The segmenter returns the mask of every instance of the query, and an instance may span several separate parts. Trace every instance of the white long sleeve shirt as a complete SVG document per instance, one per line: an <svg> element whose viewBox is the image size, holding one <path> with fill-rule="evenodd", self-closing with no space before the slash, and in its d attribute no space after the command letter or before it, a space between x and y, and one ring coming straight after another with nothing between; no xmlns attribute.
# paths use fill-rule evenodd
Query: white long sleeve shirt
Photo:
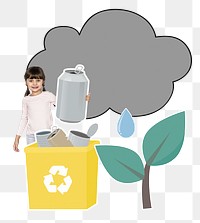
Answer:
<svg viewBox="0 0 200 223"><path fill-rule="evenodd" d="M25 128L27 127L26 135L33 134L39 130L46 129L50 129L53 124L53 120L51 110L54 104L55 104L56 98L54 94L45 90L38 95L34 96L26 96L23 98L22 105L22 114L20 123L17 134L21 136Z"/></svg>

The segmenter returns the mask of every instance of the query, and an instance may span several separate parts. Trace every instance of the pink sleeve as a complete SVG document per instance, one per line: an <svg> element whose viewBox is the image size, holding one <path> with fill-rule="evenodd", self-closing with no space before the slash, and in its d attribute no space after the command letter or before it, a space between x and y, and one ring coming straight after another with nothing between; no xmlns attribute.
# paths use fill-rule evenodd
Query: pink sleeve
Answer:
<svg viewBox="0 0 200 223"><path fill-rule="evenodd" d="M52 108L54 108L56 104L56 96L52 93L50 93L50 103Z"/></svg>
<svg viewBox="0 0 200 223"><path fill-rule="evenodd" d="M21 119L18 130L17 135L20 135L21 136L28 122L28 116L27 105L24 99L23 98L22 105L22 112Z"/></svg>

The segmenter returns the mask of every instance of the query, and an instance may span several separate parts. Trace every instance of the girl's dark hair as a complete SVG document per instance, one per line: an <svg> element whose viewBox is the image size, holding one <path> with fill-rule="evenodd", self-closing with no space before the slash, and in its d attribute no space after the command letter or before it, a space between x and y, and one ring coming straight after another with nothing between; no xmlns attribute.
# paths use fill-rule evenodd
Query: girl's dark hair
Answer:
<svg viewBox="0 0 200 223"><path fill-rule="evenodd" d="M43 69L37 66L31 66L33 67L29 67L26 71L24 77L25 81L27 81L27 79L43 79L41 80L45 81L45 75ZM28 96L30 93L29 88L28 90L28 86L24 96ZM44 86L44 83L43 85L43 91L47 91L46 90Z"/></svg>

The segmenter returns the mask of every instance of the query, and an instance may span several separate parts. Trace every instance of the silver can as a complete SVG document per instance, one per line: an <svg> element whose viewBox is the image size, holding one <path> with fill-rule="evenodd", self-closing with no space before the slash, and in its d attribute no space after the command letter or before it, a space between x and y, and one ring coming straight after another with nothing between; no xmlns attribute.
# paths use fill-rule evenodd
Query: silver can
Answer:
<svg viewBox="0 0 200 223"><path fill-rule="evenodd" d="M88 94L89 84L89 80L86 75L84 70L84 66L79 64L74 68L70 68L64 69L62 74L58 77L57 88L57 98L56 115L60 120L65 122L76 123L81 121L86 118L87 108L86 95Z"/></svg>

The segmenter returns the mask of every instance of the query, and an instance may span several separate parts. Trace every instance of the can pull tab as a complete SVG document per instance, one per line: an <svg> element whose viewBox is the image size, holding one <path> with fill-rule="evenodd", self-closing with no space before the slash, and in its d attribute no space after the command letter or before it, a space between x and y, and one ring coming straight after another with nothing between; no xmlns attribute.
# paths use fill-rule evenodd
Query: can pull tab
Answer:
<svg viewBox="0 0 200 223"><path fill-rule="evenodd" d="M52 132L58 129L57 126L52 126L51 128L51 132Z"/></svg>
<svg viewBox="0 0 200 223"><path fill-rule="evenodd" d="M78 64L75 68L75 73L78 74L79 74L84 71L84 66L82 64Z"/></svg>

